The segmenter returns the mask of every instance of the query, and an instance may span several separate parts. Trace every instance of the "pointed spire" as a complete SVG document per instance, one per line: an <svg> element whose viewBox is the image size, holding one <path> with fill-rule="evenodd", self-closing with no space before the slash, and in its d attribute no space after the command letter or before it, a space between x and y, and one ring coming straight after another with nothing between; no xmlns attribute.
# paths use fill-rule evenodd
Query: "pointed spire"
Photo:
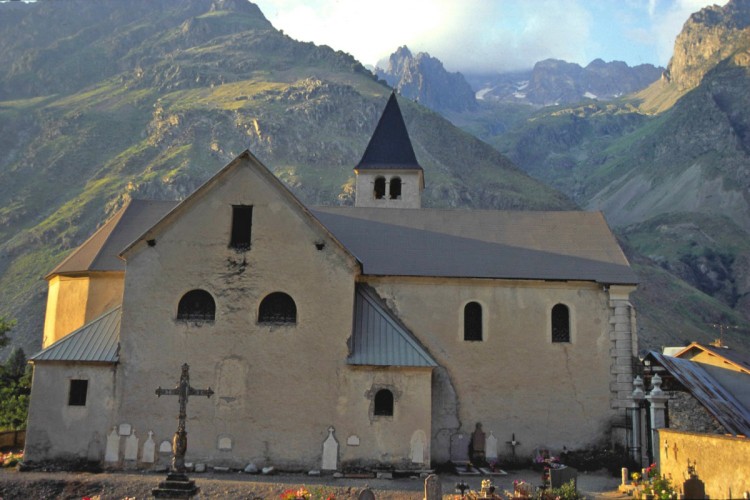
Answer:
<svg viewBox="0 0 750 500"><path fill-rule="evenodd" d="M422 170L422 167L418 164L394 91L390 97L362 158L354 170L371 169L411 169Z"/></svg>

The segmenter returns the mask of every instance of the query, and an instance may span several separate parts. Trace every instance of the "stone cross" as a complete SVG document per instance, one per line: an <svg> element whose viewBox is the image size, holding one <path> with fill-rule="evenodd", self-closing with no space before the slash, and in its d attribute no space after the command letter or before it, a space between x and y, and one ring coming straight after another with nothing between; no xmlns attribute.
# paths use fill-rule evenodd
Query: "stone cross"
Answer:
<svg viewBox="0 0 750 500"><path fill-rule="evenodd" d="M189 385L189 366L186 362L181 369L181 375L179 383L174 389L163 389L159 386L155 392L158 397L165 395L177 395L179 398L179 406L178 427L176 432L173 437L172 446L172 451L173 455L171 468L173 472L185 473L185 453L187 449L187 435L185 427L186 415L186 408L189 396L195 395L211 397L214 393L210 387L207 389L195 389Z"/></svg>

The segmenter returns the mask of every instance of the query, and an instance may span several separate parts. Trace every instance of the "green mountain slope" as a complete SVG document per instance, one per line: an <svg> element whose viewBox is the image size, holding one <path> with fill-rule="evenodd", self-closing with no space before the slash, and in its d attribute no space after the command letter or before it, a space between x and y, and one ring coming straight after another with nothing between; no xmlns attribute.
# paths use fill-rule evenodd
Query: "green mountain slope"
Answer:
<svg viewBox="0 0 750 500"><path fill-rule="evenodd" d="M352 203L353 167L362 154L390 91L346 53L295 41L272 28L255 6L240 0L192 0L184 2L137 0L130 2L73 0L27 4L0 4L0 238L0 301L2 313L18 319L13 343L33 352L40 343L46 286L41 277L130 197L181 199L245 148L251 149L307 204ZM401 106L426 178L425 205L443 207L462 206L491 208L566 209L575 206L567 198L526 175L495 150L424 108L402 99Z"/></svg>

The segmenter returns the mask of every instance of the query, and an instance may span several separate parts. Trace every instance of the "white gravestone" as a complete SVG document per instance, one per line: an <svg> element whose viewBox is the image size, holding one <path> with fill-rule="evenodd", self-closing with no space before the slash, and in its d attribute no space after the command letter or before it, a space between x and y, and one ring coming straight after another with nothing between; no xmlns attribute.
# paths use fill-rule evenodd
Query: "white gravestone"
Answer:
<svg viewBox="0 0 750 500"><path fill-rule="evenodd" d="M172 445L170 441L168 440L163 440L160 444L159 449L159 453L171 453L172 451Z"/></svg>
<svg viewBox="0 0 750 500"><path fill-rule="evenodd" d="M126 438L125 443L124 460L129 461L136 461L138 454L138 439L136 435L135 429L133 429L131 434Z"/></svg>
<svg viewBox="0 0 750 500"><path fill-rule="evenodd" d="M233 449L232 448L232 440L230 437L224 436L218 439L218 449L221 450L225 451Z"/></svg>
<svg viewBox="0 0 750 500"><path fill-rule="evenodd" d="M497 460L498 456L498 441L491 430L489 435L486 439L486 460Z"/></svg>
<svg viewBox="0 0 750 500"><path fill-rule="evenodd" d="M360 444L360 439L358 436L354 435L350 435L347 440L347 445L350 446L359 446Z"/></svg>
<svg viewBox="0 0 750 500"><path fill-rule="evenodd" d="M411 438L410 455L412 463L420 464L424 464L425 446L426 438L425 434L422 430L418 430L413 433Z"/></svg>
<svg viewBox="0 0 750 500"><path fill-rule="evenodd" d="M123 436L127 436L131 434L131 425L129 424L123 423L125 424L120 424L119 429L119 435Z"/></svg>
<svg viewBox="0 0 750 500"><path fill-rule="evenodd" d="M117 426L114 426L111 433L107 436L107 440L105 454L105 462L119 462L119 454L120 436L117 429Z"/></svg>
<svg viewBox="0 0 750 500"><path fill-rule="evenodd" d="M339 445L333 434L335 429L331 426L328 430L329 434L323 445L322 470L336 470L337 468L338 451Z"/></svg>
<svg viewBox="0 0 750 500"><path fill-rule="evenodd" d="M145 463L155 463L155 443L153 439L153 432L149 430L147 439L144 443L142 451L142 456L141 460Z"/></svg>

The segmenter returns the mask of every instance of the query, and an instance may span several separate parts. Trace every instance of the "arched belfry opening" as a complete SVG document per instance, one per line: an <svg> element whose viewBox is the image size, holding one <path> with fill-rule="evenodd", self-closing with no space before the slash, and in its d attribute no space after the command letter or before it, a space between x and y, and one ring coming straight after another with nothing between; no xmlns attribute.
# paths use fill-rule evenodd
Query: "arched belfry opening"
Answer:
<svg viewBox="0 0 750 500"><path fill-rule="evenodd" d="M356 180L356 193L355 206L362 207L405 208L421 208L421 195L424 188L424 177L422 168L417 161L395 93L392 93L383 112L362 158L355 168Z"/></svg>

